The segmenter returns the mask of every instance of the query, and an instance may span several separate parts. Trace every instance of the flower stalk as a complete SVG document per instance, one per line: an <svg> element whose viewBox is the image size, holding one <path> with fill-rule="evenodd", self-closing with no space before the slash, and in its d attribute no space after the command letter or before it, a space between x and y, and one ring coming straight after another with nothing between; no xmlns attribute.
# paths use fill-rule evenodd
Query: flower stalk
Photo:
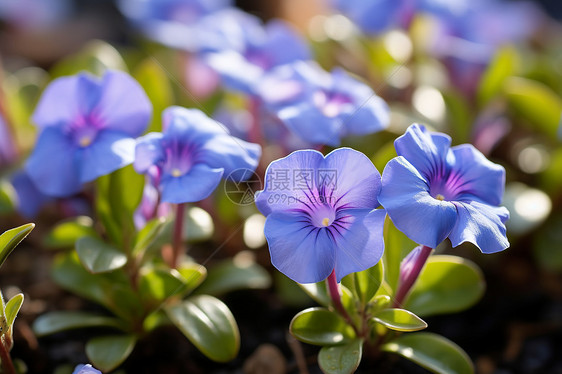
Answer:
<svg viewBox="0 0 562 374"><path fill-rule="evenodd" d="M170 261L170 267L174 269L178 268L179 259L183 246L183 231L184 221L185 203L181 203L176 205L176 215L174 225L172 244L172 255Z"/></svg>
<svg viewBox="0 0 562 374"><path fill-rule="evenodd" d="M355 325L352 320L342 303L340 289L337 281L336 274L334 269L330 275L326 280L328 291L334 307L338 313L342 315L349 324L355 328Z"/></svg>
<svg viewBox="0 0 562 374"><path fill-rule="evenodd" d="M10 342L7 340L5 335L0 336L0 356L2 371L5 374L16 374L16 371L10 356L9 352Z"/></svg>

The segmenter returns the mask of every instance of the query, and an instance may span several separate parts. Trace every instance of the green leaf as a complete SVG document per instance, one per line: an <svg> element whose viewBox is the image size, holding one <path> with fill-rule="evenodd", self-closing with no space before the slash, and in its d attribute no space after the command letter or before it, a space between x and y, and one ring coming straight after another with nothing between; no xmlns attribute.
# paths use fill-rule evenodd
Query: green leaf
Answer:
<svg viewBox="0 0 562 374"><path fill-rule="evenodd" d="M112 46L106 42L99 40L94 40L85 45L79 52L64 59L57 63L51 71L51 76L54 78L66 75L73 75L83 71L87 71L97 75L101 75L108 69L112 69L126 71L127 69L126 65L118 51Z"/></svg>
<svg viewBox="0 0 562 374"><path fill-rule="evenodd" d="M317 283L303 284L297 283L300 288L309 296L315 301L320 304L327 307L331 305L331 299L327 289L326 282L322 281Z"/></svg>
<svg viewBox="0 0 562 374"><path fill-rule="evenodd" d="M93 221L90 217L84 216L80 216L57 224L47 235L44 239L44 246L51 248L68 248L73 247L78 240L83 237L96 237L97 235L95 230L93 227Z"/></svg>
<svg viewBox="0 0 562 374"><path fill-rule="evenodd" d="M20 293L11 298L5 305L5 313L4 313L8 327L11 330L14 322L19 311L24 301L24 295Z"/></svg>
<svg viewBox="0 0 562 374"><path fill-rule="evenodd" d="M455 125L449 128L453 137L457 143L466 143L471 141L471 133L474 120L474 116L472 108L463 94L451 90L449 91L443 91L442 93L447 109L447 122Z"/></svg>
<svg viewBox="0 0 562 374"><path fill-rule="evenodd" d="M271 283L271 278L268 272L264 268L257 264L251 256L247 256L247 252L241 252L233 259L227 259L209 269L209 273L206 279L196 292L199 294L208 294L218 296L234 290L245 289L264 289L269 287Z"/></svg>
<svg viewBox="0 0 562 374"><path fill-rule="evenodd" d="M481 106L487 103L495 96L500 93L504 82L509 76L514 75L519 61L519 57L515 48L511 46L506 46L499 49L484 73L482 76L478 89L478 101Z"/></svg>
<svg viewBox="0 0 562 374"><path fill-rule="evenodd" d="M427 328L427 323L413 313L404 309L394 308L390 308L388 309L384 309L376 313L372 320L383 325L391 330L408 332L411 331L418 331Z"/></svg>
<svg viewBox="0 0 562 374"><path fill-rule="evenodd" d="M444 337L431 333L414 333L402 335L380 347L384 351L398 354L411 361L435 373L442 374L471 374L475 372L471 361L467 354L457 345Z"/></svg>
<svg viewBox="0 0 562 374"><path fill-rule="evenodd" d="M366 305L376 294L382 282L384 273L382 261L379 261L376 265L364 271L352 273L342 279L342 284L349 289L356 298L360 301L362 305Z"/></svg>
<svg viewBox="0 0 562 374"><path fill-rule="evenodd" d="M457 256L435 255L429 258L405 303L405 308L421 316L429 316L439 314L458 312L468 308L476 303L483 296L485 289L485 281L479 267L470 261Z"/></svg>
<svg viewBox="0 0 562 374"><path fill-rule="evenodd" d="M146 268L142 270L139 285L139 291L144 299L152 302L158 304L171 297L185 294L189 289L187 281L178 270L162 267L164 268L148 269ZM203 277L203 274L194 270L192 274L190 274L190 281L194 281Z"/></svg>
<svg viewBox="0 0 562 374"><path fill-rule="evenodd" d="M362 355L363 341L359 339L354 339L345 345L326 347L322 347L318 355L318 362L321 369L325 374L353 374L361 362Z"/></svg>
<svg viewBox="0 0 562 374"><path fill-rule="evenodd" d="M136 237L135 243L133 251L136 254L140 253L148 249L157 239L162 231L163 228L166 221L164 218L156 218L149 221L139 232Z"/></svg>
<svg viewBox="0 0 562 374"><path fill-rule="evenodd" d="M515 110L517 114L529 121L537 129L541 131L549 137L556 138L562 112L562 100L549 87L542 83L528 79L515 77L511 77L506 80L503 89L511 107Z"/></svg>
<svg viewBox="0 0 562 374"><path fill-rule="evenodd" d="M94 274L112 271L121 268L127 263L127 259L126 255L114 247L105 243L99 239L92 237L83 237L76 242L76 250L81 262L87 270Z"/></svg>
<svg viewBox="0 0 562 374"><path fill-rule="evenodd" d="M153 117L150 125L146 132L159 132L162 130L161 123L161 114L164 109L173 104L173 91L166 73L156 61L152 58L147 58L138 65L133 74L135 78L144 89L153 106Z"/></svg>
<svg viewBox="0 0 562 374"><path fill-rule="evenodd" d="M30 223L5 231L0 237L0 268L9 255L22 240L32 231L35 226L35 223Z"/></svg>
<svg viewBox="0 0 562 374"><path fill-rule="evenodd" d="M327 309L318 307L307 309L298 313L292 320L289 328L291 333L298 339L306 343L318 345L333 345L344 344L355 337L353 328L347 324L345 320L338 314Z"/></svg>
<svg viewBox="0 0 562 374"><path fill-rule="evenodd" d="M40 316L33 322L33 330L36 335L40 337L72 329L96 327L109 327L119 329L123 329L123 325L119 319L111 317L98 315L92 313L68 311L61 311L57 312L51 312Z"/></svg>
<svg viewBox="0 0 562 374"><path fill-rule="evenodd" d="M396 228L388 216L386 217L384 229L384 236L385 250L383 255L384 267L384 275L390 289L386 291L389 293L396 290L399 277L400 265L401 262L411 250L417 246L417 244L411 240L404 234Z"/></svg>
<svg viewBox="0 0 562 374"><path fill-rule="evenodd" d="M239 330L232 314L226 305L219 300L211 296L205 295L200 295L189 298L181 303L165 309L169 318L196 347L205 355L212 360L220 362L226 362L231 360L237 355L240 345L240 341Z"/></svg>
<svg viewBox="0 0 562 374"><path fill-rule="evenodd" d="M185 213L183 232L183 237L189 242L199 242L208 240L212 237L214 230L214 226L212 218L208 212L198 207L189 207Z"/></svg>
<svg viewBox="0 0 562 374"><path fill-rule="evenodd" d="M202 265L195 263L183 263L176 269L181 275L183 279L185 285L185 289L184 294L190 292L196 288L206 279L207 275L207 269Z"/></svg>
<svg viewBox="0 0 562 374"><path fill-rule="evenodd" d="M88 357L94 367L104 372L113 370L126 360L133 350L137 340L136 336L130 335L117 335L113 336L104 336L94 338L87 342L85 349Z"/></svg>
<svg viewBox="0 0 562 374"><path fill-rule="evenodd" d="M63 288L102 305L126 321L131 321L136 318L140 318L144 312L137 293L131 289L127 275L121 270L107 273L93 274L87 271L81 263L76 253L73 251L65 253L62 253L55 257L51 274L51 276L56 283Z"/></svg>

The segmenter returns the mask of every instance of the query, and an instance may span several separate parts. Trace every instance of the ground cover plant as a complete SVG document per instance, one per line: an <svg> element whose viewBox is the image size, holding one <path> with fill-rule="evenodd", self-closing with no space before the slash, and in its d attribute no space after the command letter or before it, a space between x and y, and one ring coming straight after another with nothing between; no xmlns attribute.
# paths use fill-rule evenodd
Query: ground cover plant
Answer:
<svg viewBox="0 0 562 374"><path fill-rule="evenodd" d="M121 0L117 1L7 0L0 2L0 242L0 300L0 359L2 373L301 373L556 373L562 366L555 353L561 346L561 250L560 225L562 84L560 26L548 9L527 1L403 0L277 2L269 4L207 0Z"/></svg>

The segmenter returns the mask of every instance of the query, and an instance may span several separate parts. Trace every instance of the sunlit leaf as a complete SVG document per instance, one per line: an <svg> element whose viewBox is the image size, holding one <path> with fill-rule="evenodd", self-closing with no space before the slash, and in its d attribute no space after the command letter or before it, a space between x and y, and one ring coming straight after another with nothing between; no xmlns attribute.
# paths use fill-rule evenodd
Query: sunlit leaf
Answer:
<svg viewBox="0 0 562 374"><path fill-rule="evenodd" d="M117 335L113 336L104 336L94 338L87 342L85 349L86 349L86 353L93 366L102 371L107 372L113 370L126 360L133 350L137 340L135 336L131 335Z"/></svg>
<svg viewBox="0 0 562 374"><path fill-rule="evenodd" d="M411 312L407 310L395 308L390 308L388 309L384 309L376 313L372 320L379 323L392 330L399 331L418 331L427 328L427 323Z"/></svg>
<svg viewBox="0 0 562 374"><path fill-rule="evenodd" d="M345 344L355 337L354 331L339 314L324 308L309 308L297 314L292 320L289 328L291 333L298 339L306 343L318 345L332 345Z"/></svg>
<svg viewBox="0 0 562 374"><path fill-rule="evenodd" d="M3 264L9 255L22 240L32 231L35 226L35 223L30 223L5 231L0 237L0 267Z"/></svg>
<svg viewBox="0 0 562 374"><path fill-rule="evenodd" d="M355 339L344 345L325 347L321 349L318 355L318 363L322 371L326 374L353 374L361 362L362 355L363 341L359 339Z"/></svg>
<svg viewBox="0 0 562 374"><path fill-rule="evenodd" d="M119 319L86 312L68 311L61 311L57 312L52 312L40 315L33 323L33 330L36 335L40 337L72 329L98 327L107 327L119 329L122 329L122 324Z"/></svg>
<svg viewBox="0 0 562 374"><path fill-rule="evenodd" d="M96 273L109 272L123 267L127 262L127 256L115 247L111 246L96 238L87 236L79 239L76 244L76 250L82 263L89 272Z"/></svg>

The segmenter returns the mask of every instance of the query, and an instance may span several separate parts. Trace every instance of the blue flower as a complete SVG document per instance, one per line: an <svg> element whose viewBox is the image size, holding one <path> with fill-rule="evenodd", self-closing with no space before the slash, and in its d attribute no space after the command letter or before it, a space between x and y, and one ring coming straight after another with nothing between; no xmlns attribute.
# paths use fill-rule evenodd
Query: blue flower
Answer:
<svg viewBox="0 0 562 374"><path fill-rule="evenodd" d="M100 176L108 174L133 162L134 156L135 138L143 133L151 117L152 107L146 95L140 85L126 73L115 71L107 71L101 79L82 73L76 76L64 77L55 80L46 88L34 113L33 120L41 130L35 149L26 164L26 172L40 191L46 195L62 197L74 194L81 189L82 184L94 180Z"/></svg>
<svg viewBox="0 0 562 374"><path fill-rule="evenodd" d="M396 227L403 232L411 239L423 245L434 248L448 237L454 247L464 242L472 242L484 253L492 253L506 249L509 245L504 224L509 217L509 213L505 207L498 207L502 200L505 182L505 171L503 167L489 161L471 145L467 144L451 147L451 138L444 134L427 132L424 126L413 123L404 134L395 141L395 147L399 156L391 160L384 169L382 179L382 188L379 200Z"/></svg>
<svg viewBox="0 0 562 374"><path fill-rule="evenodd" d="M101 371L98 370L94 368L90 364L84 365L80 364L82 365L77 365L72 374L102 374Z"/></svg>
<svg viewBox="0 0 562 374"><path fill-rule="evenodd" d="M279 20L272 20L264 26L258 18L243 12L234 10L227 10L207 17L202 27L207 30L207 40L210 46L202 56L210 67L214 69L221 77L224 85L229 89L249 94L254 94L256 85L265 73L277 66L301 60L308 60L312 58L310 50L303 37L286 22ZM212 37L211 30L215 33Z"/></svg>
<svg viewBox="0 0 562 374"><path fill-rule="evenodd" d="M11 180L11 182L17 194L17 208L21 215L26 218L31 218L35 217L43 206L47 203L55 199L40 192L35 185L24 171L21 171L14 174Z"/></svg>
<svg viewBox="0 0 562 374"><path fill-rule="evenodd" d="M265 103L269 111L273 113L294 133L304 140L313 144L326 144L332 146L339 146L341 137L349 135L362 135L380 131L388 126L390 118L388 106L369 86L351 77L343 69L334 69L331 73L327 73L314 63L300 62L294 62L277 68L270 72L262 81L259 88L260 97Z"/></svg>
<svg viewBox="0 0 562 374"><path fill-rule="evenodd" d="M269 246L272 264L280 271L293 280L300 283L311 283L325 280L334 270L338 283L346 274L364 270L375 265L380 259L384 250L383 235L384 210L376 209L379 205L377 198L380 188L380 174L368 158L360 152L347 148L340 148L324 157L320 152L309 150L296 151L284 158L272 162L266 172L264 190L258 192L255 202L259 210L267 217L264 230Z"/></svg>
<svg viewBox="0 0 562 374"><path fill-rule="evenodd" d="M176 107L170 107L163 112L163 133L150 133L140 138L137 143L134 167L140 173L146 173L155 166L159 175L159 186L162 196L160 201L174 203L194 202L202 200L209 196L218 185L223 176L228 176L234 180L242 180L249 175L248 171L252 171L257 167L262 148L258 144L249 143L231 136L226 128L221 124L211 119L199 110Z"/></svg>
<svg viewBox="0 0 562 374"><path fill-rule="evenodd" d="M229 8L232 4L232 0L119 0L118 5L123 14L140 28L150 38L168 46L195 52L202 48L206 42L205 32L200 23L205 17L221 10Z"/></svg>
<svg viewBox="0 0 562 374"><path fill-rule="evenodd" d="M331 0L331 5L348 17L364 32L368 34L377 34L395 26L404 26L407 16L412 13L415 0Z"/></svg>
<svg viewBox="0 0 562 374"><path fill-rule="evenodd" d="M148 98L138 83L125 73L114 71L107 71L101 79L83 73L76 76L60 78L51 83L44 92L33 116L33 120L41 130L35 149L26 164L26 171L39 190L48 195L55 196L67 196L79 191L83 183L91 181L100 176L108 174L131 163L134 158L135 137L141 135L150 120L152 109Z"/></svg>

